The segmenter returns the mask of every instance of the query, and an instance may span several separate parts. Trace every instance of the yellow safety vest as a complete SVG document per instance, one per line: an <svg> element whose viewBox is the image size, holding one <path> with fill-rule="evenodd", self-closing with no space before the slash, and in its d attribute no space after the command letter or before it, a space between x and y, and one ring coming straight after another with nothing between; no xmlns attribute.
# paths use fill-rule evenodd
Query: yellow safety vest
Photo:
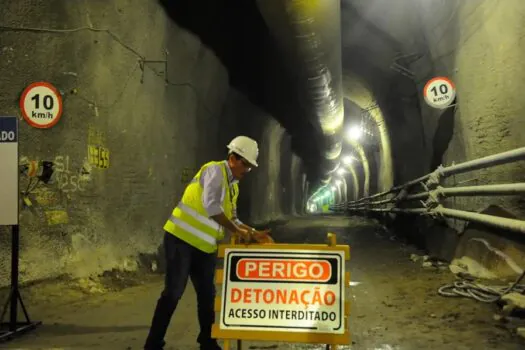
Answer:
<svg viewBox="0 0 525 350"><path fill-rule="evenodd" d="M200 177L203 170L209 166L219 165L222 171L223 177L222 206L225 214L230 220L233 219L233 210L236 206L238 195L238 184L234 183L230 186L228 179L228 174L226 169L227 165L225 161L214 161L204 164L186 188L180 202L174 209L171 216L164 225L164 230L176 236L198 249L207 253L214 253L217 249L217 242L224 238L224 228L209 217L202 203L203 188L200 183Z"/></svg>

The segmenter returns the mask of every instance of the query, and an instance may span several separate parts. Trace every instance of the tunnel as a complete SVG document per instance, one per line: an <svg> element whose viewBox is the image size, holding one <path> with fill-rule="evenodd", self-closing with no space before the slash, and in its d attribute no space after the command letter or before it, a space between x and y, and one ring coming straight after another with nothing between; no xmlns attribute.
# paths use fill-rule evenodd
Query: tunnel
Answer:
<svg viewBox="0 0 525 350"><path fill-rule="evenodd" d="M274 242L264 249L330 246L330 242L349 247L349 260L342 263L350 280L340 280L349 309L344 322L350 341L337 349L521 349L525 348L525 101L521 90L525 85L525 1L519 0L180 0L48 1L0 0L0 117L16 117L18 125L17 204L17 237L9 225L0 226L0 307L7 299L0 321L1 349L42 348L65 349L143 349L158 299L171 277L184 269L170 259L165 223L202 173L204 164L229 160L228 145L236 136L245 136L258 142L257 164L238 182L237 217L255 232L268 232ZM197 310L205 303L192 274L178 303L165 337L166 349L196 349L200 325ZM55 125L37 126L47 116L28 112L28 87L37 81L53 85L60 108ZM254 335L242 341L242 349L325 349L327 342L266 341ZM9 323L11 301L15 299L17 319L39 320L30 332L13 332ZM235 235L225 228L224 245ZM231 349L219 338L220 348Z"/></svg>

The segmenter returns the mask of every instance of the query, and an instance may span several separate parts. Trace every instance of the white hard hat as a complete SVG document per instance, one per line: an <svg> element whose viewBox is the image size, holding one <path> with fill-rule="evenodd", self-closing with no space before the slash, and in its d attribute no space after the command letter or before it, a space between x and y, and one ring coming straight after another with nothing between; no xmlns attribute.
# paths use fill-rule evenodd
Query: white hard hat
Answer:
<svg viewBox="0 0 525 350"><path fill-rule="evenodd" d="M238 136L231 140L231 142L227 146L228 149L242 157L252 165L256 167L258 166L257 161L259 151L258 146L256 141L246 136Z"/></svg>

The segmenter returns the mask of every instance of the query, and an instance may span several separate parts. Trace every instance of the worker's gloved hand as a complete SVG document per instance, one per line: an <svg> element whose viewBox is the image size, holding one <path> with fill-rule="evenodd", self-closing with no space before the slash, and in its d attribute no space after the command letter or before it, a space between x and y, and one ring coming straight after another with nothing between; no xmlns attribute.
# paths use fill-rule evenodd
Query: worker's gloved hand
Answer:
<svg viewBox="0 0 525 350"><path fill-rule="evenodd" d="M271 230L270 229L266 229L266 230L259 231L255 231L252 236L255 241L260 244L269 244L274 243L274 241L272 237L270 235Z"/></svg>

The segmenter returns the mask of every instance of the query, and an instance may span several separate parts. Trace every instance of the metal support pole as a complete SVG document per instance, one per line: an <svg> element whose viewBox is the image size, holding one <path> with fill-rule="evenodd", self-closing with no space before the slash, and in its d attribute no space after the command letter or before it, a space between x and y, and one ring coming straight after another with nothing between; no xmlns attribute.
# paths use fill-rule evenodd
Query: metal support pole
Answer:
<svg viewBox="0 0 525 350"><path fill-rule="evenodd" d="M17 322L17 311L19 291L19 274L18 276L19 268L19 225L13 225L12 228L12 234L11 247L12 251L11 258L11 283L12 295L10 305L10 316L9 329L12 333L16 330Z"/></svg>
<svg viewBox="0 0 525 350"><path fill-rule="evenodd" d="M12 225L12 231L11 248L12 252L11 259L11 286L8 299L0 316L0 342L6 341L11 339L37 327L42 322L31 322L26 308L23 302L19 289L19 225ZM26 322L18 322L18 301L26 319ZM2 322L8 306L9 306L9 322ZM3 330L2 328L6 328L8 330Z"/></svg>

